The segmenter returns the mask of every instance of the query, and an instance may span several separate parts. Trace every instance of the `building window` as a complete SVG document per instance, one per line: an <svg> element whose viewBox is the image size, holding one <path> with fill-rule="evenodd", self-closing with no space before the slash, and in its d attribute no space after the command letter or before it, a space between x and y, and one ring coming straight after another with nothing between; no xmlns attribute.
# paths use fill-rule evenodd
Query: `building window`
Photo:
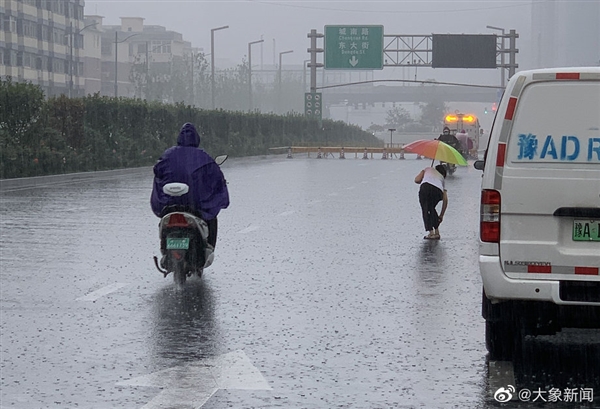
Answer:
<svg viewBox="0 0 600 409"><path fill-rule="evenodd" d="M110 39L106 38L102 38L101 53L103 55L112 55L113 43Z"/></svg>
<svg viewBox="0 0 600 409"><path fill-rule="evenodd" d="M4 16L3 21L4 31L13 33L17 33L17 22L15 18L11 16Z"/></svg>
<svg viewBox="0 0 600 409"><path fill-rule="evenodd" d="M23 66L29 68L33 67L32 66L32 54L30 53L24 52L23 55Z"/></svg>
<svg viewBox="0 0 600 409"><path fill-rule="evenodd" d="M3 64L7 66L11 66L11 63L10 58L11 54L9 50L6 50L3 55L3 61L2 59Z"/></svg>
<svg viewBox="0 0 600 409"><path fill-rule="evenodd" d="M152 41L152 46L151 51L152 53L163 54L171 54L171 42L169 41Z"/></svg>
<svg viewBox="0 0 600 409"><path fill-rule="evenodd" d="M76 34L75 37L75 43L74 41L75 48L79 49L83 49L84 39L84 38L83 34Z"/></svg>
<svg viewBox="0 0 600 409"><path fill-rule="evenodd" d="M34 21L24 20L23 25L23 35L27 37L36 38L37 30L37 25Z"/></svg>
<svg viewBox="0 0 600 409"><path fill-rule="evenodd" d="M59 59L57 58L53 58L53 71L57 73L67 73L67 64L65 64L65 60Z"/></svg>

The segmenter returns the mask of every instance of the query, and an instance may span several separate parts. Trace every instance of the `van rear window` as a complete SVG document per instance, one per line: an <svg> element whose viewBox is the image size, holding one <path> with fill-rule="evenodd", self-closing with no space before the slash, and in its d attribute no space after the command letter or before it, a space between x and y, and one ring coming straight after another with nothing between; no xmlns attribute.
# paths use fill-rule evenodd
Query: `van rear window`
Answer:
<svg viewBox="0 0 600 409"><path fill-rule="evenodd" d="M580 164L584 167L591 165L600 165L600 82L580 81L553 81L529 84L519 96L507 146L507 161L513 164L538 163L559 164Z"/></svg>

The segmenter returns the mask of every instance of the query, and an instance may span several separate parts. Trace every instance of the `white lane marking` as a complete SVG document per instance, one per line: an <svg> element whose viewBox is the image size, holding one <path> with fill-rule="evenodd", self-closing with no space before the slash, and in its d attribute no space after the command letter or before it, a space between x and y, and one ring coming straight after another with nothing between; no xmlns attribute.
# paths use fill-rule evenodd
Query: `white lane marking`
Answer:
<svg viewBox="0 0 600 409"><path fill-rule="evenodd" d="M331 192L333 193L329 193L328 196L337 196L340 194L336 192Z"/></svg>
<svg viewBox="0 0 600 409"><path fill-rule="evenodd" d="M347 190L354 190L355 188L355 186L350 186L345 188Z"/></svg>
<svg viewBox="0 0 600 409"><path fill-rule="evenodd" d="M287 216L295 213L295 211L293 210L289 211L286 211L279 214L279 216Z"/></svg>
<svg viewBox="0 0 600 409"><path fill-rule="evenodd" d="M128 285L128 283L114 283L92 292L84 296L80 297L75 300L79 301L95 301L101 297L116 291Z"/></svg>
<svg viewBox="0 0 600 409"><path fill-rule="evenodd" d="M238 233L243 234L250 233L250 232L258 230L261 227L259 226L252 225L244 229L239 231Z"/></svg>
<svg viewBox="0 0 600 409"><path fill-rule="evenodd" d="M238 350L229 353L183 366L171 368L117 383L118 386L140 386L159 387L163 389L158 395L140 409L193 408L197 409L202 407L214 393L221 389L260 390L272 390L260 371L254 366L244 351Z"/></svg>

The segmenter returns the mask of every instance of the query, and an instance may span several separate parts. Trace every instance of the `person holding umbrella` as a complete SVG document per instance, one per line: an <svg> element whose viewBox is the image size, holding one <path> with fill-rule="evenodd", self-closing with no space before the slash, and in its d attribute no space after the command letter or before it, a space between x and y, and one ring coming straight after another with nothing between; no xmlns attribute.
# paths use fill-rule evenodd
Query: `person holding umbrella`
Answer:
<svg viewBox="0 0 600 409"><path fill-rule="evenodd" d="M422 170L415 178L415 183L420 184L419 195L419 200L422 211L422 215L425 229L429 233L423 238L429 240L440 240L439 226L442 221L447 208L448 202L447 190L445 188L446 168L442 165L438 165L434 167L428 167ZM442 208L438 216L436 206L442 200Z"/></svg>
<svg viewBox="0 0 600 409"><path fill-rule="evenodd" d="M415 183L420 184L419 199L422 209L425 228L429 233L424 239L436 240L440 239L439 230L439 225L442 221L447 207L448 201L447 192L445 188L446 168L440 164L433 167L435 161L456 164L462 166L467 166L467 162L463 156L455 149L449 145L439 140L426 140L422 139L407 144L402 148L409 153L415 153L432 159L431 166L422 170L415 178ZM442 201L442 209L439 216L435 208L440 201Z"/></svg>

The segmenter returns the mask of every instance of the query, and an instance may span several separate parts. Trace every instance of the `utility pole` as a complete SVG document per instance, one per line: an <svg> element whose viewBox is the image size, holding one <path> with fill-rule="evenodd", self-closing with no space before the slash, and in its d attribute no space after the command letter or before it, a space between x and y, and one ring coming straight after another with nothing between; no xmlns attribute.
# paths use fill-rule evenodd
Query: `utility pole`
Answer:
<svg viewBox="0 0 600 409"><path fill-rule="evenodd" d="M516 54L518 53L518 49L516 49L516 40L519 36L513 28L509 32L509 80L516 72L517 67L518 69L518 64L516 64Z"/></svg>
<svg viewBox="0 0 600 409"><path fill-rule="evenodd" d="M310 54L310 62L308 65L310 68L310 92L315 94L316 90L316 73L317 67L323 67L324 65L317 62L317 53L321 53L325 50L321 48L317 48L317 38L323 38L325 34L317 33L316 29L312 29L310 33L306 36L311 39L311 47L307 50Z"/></svg>

